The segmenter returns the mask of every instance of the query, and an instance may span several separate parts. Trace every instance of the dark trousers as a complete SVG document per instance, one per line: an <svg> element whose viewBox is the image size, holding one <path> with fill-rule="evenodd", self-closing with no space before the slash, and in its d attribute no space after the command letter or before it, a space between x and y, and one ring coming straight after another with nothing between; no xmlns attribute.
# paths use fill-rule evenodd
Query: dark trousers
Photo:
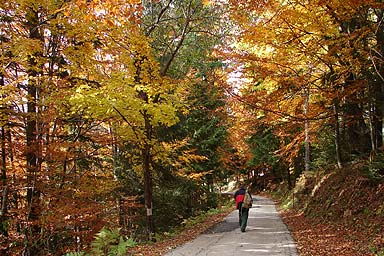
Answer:
<svg viewBox="0 0 384 256"><path fill-rule="evenodd" d="M239 210L239 222L240 228L242 232L246 232L245 231L247 225L247 223L249 212L249 208L245 208L241 207Z"/></svg>

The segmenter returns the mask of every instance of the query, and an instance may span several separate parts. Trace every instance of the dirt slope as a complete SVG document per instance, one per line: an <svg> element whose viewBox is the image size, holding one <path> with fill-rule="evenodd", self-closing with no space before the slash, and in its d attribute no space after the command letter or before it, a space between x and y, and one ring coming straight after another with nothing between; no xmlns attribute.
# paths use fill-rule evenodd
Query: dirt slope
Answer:
<svg viewBox="0 0 384 256"><path fill-rule="evenodd" d="M375 255L384 256L384 185L383 181L369 179L366 175L355 167L350 167L341 170L317 176L305 175L298 182L293 194L287 197L281 205L290 205L291 209L287 211L282 210L283 219L292 232L294 237L297 242L300 255L322 256L329 255L336 255L340 256L347 255L360 256Z"/></svg>

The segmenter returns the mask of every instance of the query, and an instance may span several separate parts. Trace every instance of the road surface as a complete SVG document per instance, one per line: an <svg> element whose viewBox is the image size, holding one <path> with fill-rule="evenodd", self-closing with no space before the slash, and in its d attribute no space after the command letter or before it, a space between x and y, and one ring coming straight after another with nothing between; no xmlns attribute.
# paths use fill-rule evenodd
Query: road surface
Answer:
<svg viewBox="0 0 384 256"><path fill-rule="evenodd" d="M264 197L254 196L253 208L250 210L247 228L245 234L240 231L238 220L238 213L236 210L226 217L224 221L192 241L166 254L168 256L240 256L244 255L271 256L298 256L295 244L287 228L281 219L277 212L274 204L271 200Z"/></svg>

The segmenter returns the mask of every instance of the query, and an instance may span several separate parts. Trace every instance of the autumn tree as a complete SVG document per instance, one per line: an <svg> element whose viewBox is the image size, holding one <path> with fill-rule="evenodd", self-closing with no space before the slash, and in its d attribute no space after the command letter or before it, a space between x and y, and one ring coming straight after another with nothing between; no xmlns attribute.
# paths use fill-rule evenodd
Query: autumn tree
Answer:
<svg viewBox="0 0 384 256"><path fill-rule="evenodd" d="M46 10L39 10L29 2L21 3L10 3L1 3L3 31L2 32L2 90L2 99L13 98L13 100L3 102L2 116L4 117L2 124L3 131L17 126L24 128L24 135L17 138L18 142L25 139L27 144L23 146L22 151L26 158L24 163L19 159L15 160L26 170L25 181L25 190L18 195L27 196L21 202L24 204L26 212L23 229L25 244L24 252L33 255L37 253L37 249L31 242L33 236L40 231L39 217L41 213L41 191L38 184L38 179L40 170L41 156L39 153L41 149L38 134L38 100L41 94L42 85L44 80L38 78L43 76L44 63L43 58L44 43L41 23L45 18ZM13 148L6 149L6 141L5 136L2 136L3 183L7 182L6 168L7 152L12 156L11 163L13 166L13 153L10 153ZM9 207L7 204L7 196L5 192L2 202L5 215ZM15 177L20 178L21 170L13 171L14 182L16 182ZM9 130L9 134L8 145L11 145L12 136L12 131ZM14 197L17 193L18 188L12 187ZM19 37L15 31L23 31ZM8 186L3 186L4 191L8 190ZM13 115L9 115L9 110L13 110ZM2 214L2 220L6 216Z"/></svg>
<svg viewBox="0 0 384 256"><path fill-rule="evenodd" d="M70 246L84 247L101 228L107 215L110 220L117 215L111 211L107 214L107 209L113 209L114 199L111 192L116 185L109 163L110 151L106 145L110 142L108 126L103 123L105 119L95 120L83 105L72 107L71 96L82 87L97 87L106 76L97 72L101 66L97 58L102 45L97 36L100 28L110 28L110 20L97 20L102 8L94 3L62 2L30 1L1 2L2 28L1 74L2 88L2 125L3 129L2 144L2 187L2 222L12 220L2 233L10 236L1 241L5 252L10 253L10 242L14 243L13 250L29 255L45 254L51 251L63 252ZM105 8L110 7L107 2ZM85 229L90 231L85 234ZM108 68L107 63L103 67Z"/></svg>
<svg viewBox="0 0 384 256"><path fill-rule="evenodd" d="M185 0L181 1L166 0L162 1L143 1L144 8L142 21L143 21L142 27L144 32L151 40L150 44L153 50L153 54L159 63L161 77L169 77L176 80L180 85L179 90L187 92L179 95L180 99L185 109L192 107L188 101L189 88L196 85L209 88L206 80L202 81L203 77L208 77L210 72L213 73L214 67L208 68L215 60L211 60L210 52L220 41L224 34L225 29L220 23L222 20L222 11L219 5L209 4L199 0ZM182 158L186 151L195 152L189 155L191 159L202 159L204 156L198 156L200 152L194 151L187 147L179 151L181 155L178 157L173 154L168 163L164 162L160 165L154 165L152 171L157 175L161 177L165 169L174 169ZM171 136L163 133L173 133L175 126L167 130L160 127L154 130L154 134L162 135L158 140L170 142L177 148L182 148L186 140L185 135ZM184 120L184 114L180 114L186 110L179 111L180 120ZM213 79L209 83L214 83ZM173 136L173 140L168 140ZM179 123L176 127L180 127Z"/></svg>
<svg viewBox="0 0 384 256"><path fill-rule="evenodd" d="M368 107L366 94L372 87L370 83L379 76L373 73L374 67L370 60L369 53L376 49L376 36L381 29L381 24L378 20L380 13L381 4L374 1L359 3L352 1L345 2L331 1L326 3L322 1L299 2L270 1L266 2L258 1L233 1L231 17L237 21L239 38L234 48L234 62L238 63L243 72L245 81L241 97L243 101L254 113L257 121L274 126L274 133L281 138L281 153L292 164L299 153L304 141L316 143L316 134L329 124L333 125L334 129L337 160L340 166L353 154L363 155L375 147L369 147L370 136L367 132L369 127L375 127L378 123L373 124L362 114L373 106ZM379 112L373 115L381 120ZM244 10L249 10L244 16ZM374 101L380 105L379 100ZM285 138L291 138L288 142Z"/></svg>

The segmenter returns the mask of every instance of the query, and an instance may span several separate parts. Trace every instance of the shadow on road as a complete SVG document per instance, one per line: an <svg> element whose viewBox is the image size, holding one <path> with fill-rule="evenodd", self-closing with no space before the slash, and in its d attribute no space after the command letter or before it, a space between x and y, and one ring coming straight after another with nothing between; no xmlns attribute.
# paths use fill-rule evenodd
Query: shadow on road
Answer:
<svg viewBox="0 0 384 256"><path fill-rule="evenodd" d="M237 210L236 212L231 214L231 215L226 218L221 222L215 225L204 232L204 234L210 234L221 233L230 232L235 230L239 227L238 214ZM259 206L253 206L252 209L259 208L261 207Z"/></svg>
<svg viewBox="0 0 384 256"><path fill-rule="evenodd" d="M295 243L291 237L289 232L279 215L272 200L258 196L254 196L254 203L249 216L247 228L245 233L241 232L239 226L238 211L234 211L230 214L220 223L211 228L194 240L179 247L166 254L168 256L247 256L251 255L260 256L298 256Z"/></svg>

